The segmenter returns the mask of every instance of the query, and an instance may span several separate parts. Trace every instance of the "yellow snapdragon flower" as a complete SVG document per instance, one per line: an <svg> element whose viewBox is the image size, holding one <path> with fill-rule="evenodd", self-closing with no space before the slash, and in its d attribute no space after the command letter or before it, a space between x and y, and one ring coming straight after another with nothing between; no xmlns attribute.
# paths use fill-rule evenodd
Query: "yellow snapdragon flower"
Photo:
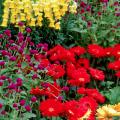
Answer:
<svg viewBox="0 0 120 120"><path fill-rule="evenodd" d="M10 23L13 23L17 25L17 22L22 21L27 22L25 23L29 26L33 26L37 25L42 26L42 22L45 17L49 22L49 27L52 27L56 29L60 29L60 21L62 17L62 15L63 17L68 10L72 11L70 12L75 14L77 6L74 0L36 0L36 2L33 1L35 0L5 0L4 4L3 2L4 8L3 20L2 24L3 26L7 25L8 21L10 21ZM70 4L73 3L72 5Z"/></svg>

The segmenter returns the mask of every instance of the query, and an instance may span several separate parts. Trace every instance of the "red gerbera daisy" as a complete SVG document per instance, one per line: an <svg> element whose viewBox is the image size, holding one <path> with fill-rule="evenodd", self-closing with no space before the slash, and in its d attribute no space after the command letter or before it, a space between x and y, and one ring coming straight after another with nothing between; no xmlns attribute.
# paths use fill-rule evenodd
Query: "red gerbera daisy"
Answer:
<svg viewBox="0 0 120 120"><path fill-rule="evenodd" d="M98 102L100 103L104 103L105 101L105 97L96 89L86 89L86 95L87 95L93 98Z"/></svg>
<svg viewBox="0 0 120 120"><path fill-rule="evenodd" d="M116 76L119 78L120 78L120 71L117 71L115 75Z"/></svg>
<svg viewBox="0 0 120 120"><path fill-rule="evenodd" d="M57 45L57 46L47 52L47 56L48 54L50 56L50 60L54 61L58 61L56 60L61 61L69 61L74 62L75 60L75 58L74 53L73 53L70 51L59 45Z"/></svg>
<svg viewBox="0 0 120 120"><path fill-rule="evenodd" d="M120 70L120 60L116 60L118 61L111 62L108 64L108 68L114 70Z"/></svg>
<svg viewBox="0 0 120 120"><path fill-rule="evenodd" d="M96 44L91 44L89 45L88 46L88 51L92 56L97 58L102 57L106 56L105 55L105 53L104 48Z"/></svg>
<svg viewBox="0 0 120 120"><path fill-rule="evenodd" d="M80 67L81 68L82 67L86 69L88 69L90 65L89 62L89 60L85 58L80 58L77 62L76 67Z"/></svg>
<svg viewBox="0 0 120 120"><path fill-rule="evenodd" d="M54 78L54 80L58 79L64 75L65 73L65 71L61 65L53 64L52 64L46 69L48 70L47 75L48 75Z"/></svg>
<svg viewBox="0 0 120 120"><path fill-rule="evenodd" d="M86 109L88 109L88 108L92 110L92 114L90 115L95 114L98 104L97 103L92 97L84 96L86 97L84 97L79 100L79 103L82 109L83 107L83 110Z"/></svg>
<svg viewBox="0 0 120 120"><path fill-rule="evenodd" d="M69 120L78 120L80 118L87 112L88 108L85 108L84 110L83 106L81 107L80 103L74 100L70 100L72 101L66 101L68 102L64 103L64 113L68 119Z"/></svg>
<svg viewBox="0 0 120 120"><path fill-rule="evenodd" d="M85 69L81 68L82 69L74 70L72 74L72 78L69 80L68 81L69 84L74 86L78 86L83 85L81 86L85 85L85 84L90 82L90 77L88 73L87 73Z"/></svg>
<svg viewBox="0 0 120 120"><path fill-rule="evenodd" d="M70 79L72 76L72 74L75 69L76 71L75 65L73 63L69 62L66 63L66 69L67 75Z"/></svg>
<svg viewBox="0 0 120 120"><path fill-rule="evenodd" d="M84 48L79 46L75 47L73 47L69 49L70 51L79 56L85 53L86 52Z"/></svg>
<svg viewBox="0 0 120 120"><path fill-rule="evenodd" d="M104 72L100 70L92 68L89 68L89 73L90 71L91 76L97 80L99 80L103 81L105 78Z"/></svg>
<svg viewBox="0 0 120 120"><path fill-rule="evenodd" d="M43 116L49 117L56 116L54 117L60 116L60 115L63 111L63 104L61 102L54 99L48 99L46 100L41 102L39 106L39 109Z"/></svg>
<svg viewBox="0 0 120 120"><path fill-rule="evenodd" d="M113 47L106 47L108 48L104 48L105 54L105 56L111 56L113 51Z"/></svg>
<svg viewBox="0 0 120 120"><path fill-rule="evenodd" d="M120 58L120 44L116 44L113 49L112 54L114 57L119 58Z"/></svg>
<svg viewBox="0 0 120 120"><path fill-rule="evenodd" d="M105 97L96 89L90 89L80 88L77 90L78 94L81 94L89 96L96 100L97 102L104 103L105 101Z"/></svg>

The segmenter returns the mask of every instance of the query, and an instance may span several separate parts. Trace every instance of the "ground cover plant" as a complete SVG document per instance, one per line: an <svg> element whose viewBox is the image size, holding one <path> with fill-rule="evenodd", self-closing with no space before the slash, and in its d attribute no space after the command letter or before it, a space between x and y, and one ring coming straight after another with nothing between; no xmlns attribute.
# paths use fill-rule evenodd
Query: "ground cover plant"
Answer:
<svg viewBox="0 0 120 120"><path fill-rule="evenodd" d="M0 34L0 120L73 120L119 120L120 118L120 65L120 39L119 35L120 31L119 18L119 10L120 5L119 1L107 0L94 1L68 0L61 0L60 3L56 0L55 1L31 0L5 0L1 8L3 12L1 21Z"/></svg>

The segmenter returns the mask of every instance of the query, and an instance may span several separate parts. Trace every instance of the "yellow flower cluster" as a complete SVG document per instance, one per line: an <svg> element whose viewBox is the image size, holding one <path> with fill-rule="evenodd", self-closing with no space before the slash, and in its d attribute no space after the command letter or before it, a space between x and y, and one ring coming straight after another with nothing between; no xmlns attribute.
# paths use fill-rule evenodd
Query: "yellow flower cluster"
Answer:
<svg viewBox="0 0 120 120"><path fill-rule="evenodd" d="M116 116L120 116L120 103L116 105L108 105L102 106L102 107L97 109L97 114L96 114L98 118L98 120L107 120L111 119L111 118Z"/></svg>
<svg viewBox="0 0 120 120"><path fill-rule="evenodd" d="M18 22L22 21L26 22L26 25L29 26L42 26L43 19L46 18L49 22L49 27L57 29L60 29L60 21L62 17L63 16L64 16L67 11L71 12L72 13L76 13L76 10L77 6L76 2L73 1L75 0L36 0L36 2L35 2L32 0L5 0L4 4L4 8L3 21L1 25L2 26L6 27L8 23L17 24L18 24Z"/></svg>

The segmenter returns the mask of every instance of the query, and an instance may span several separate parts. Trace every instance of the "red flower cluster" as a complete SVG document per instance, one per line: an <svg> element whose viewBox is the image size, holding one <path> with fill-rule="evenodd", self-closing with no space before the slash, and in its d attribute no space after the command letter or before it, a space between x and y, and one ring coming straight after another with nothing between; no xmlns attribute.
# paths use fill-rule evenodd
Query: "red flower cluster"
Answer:
<svg viewBox="0 0 120 120"><path fill-rule="evenodd" d="M82 98L78 101L73 100L65 102L66 103L63 103L54 99L48 99L40 103L39 109L43 116L49 116L47 117L56 116L60 116L65 117L69 120L76 120L81 119L85 116L86 118L87 116L87 120L94 120L95 116L94 117L95 113L95 112L97 108L97 104L95 100L93 98L89 97L84 97ZM90 111L88 115L86 116L84 115L89 111Z"/></svg>
<svg viewBox="0 0 120 120"><path fill-rule="evenodd" d="M78 91L79 94L87 95L87 96L91 97L96 100L96 101L100 103L104 103L105 101L105 97L100 93L99 92L97 89L91 89L79 88Z"/></svg>

